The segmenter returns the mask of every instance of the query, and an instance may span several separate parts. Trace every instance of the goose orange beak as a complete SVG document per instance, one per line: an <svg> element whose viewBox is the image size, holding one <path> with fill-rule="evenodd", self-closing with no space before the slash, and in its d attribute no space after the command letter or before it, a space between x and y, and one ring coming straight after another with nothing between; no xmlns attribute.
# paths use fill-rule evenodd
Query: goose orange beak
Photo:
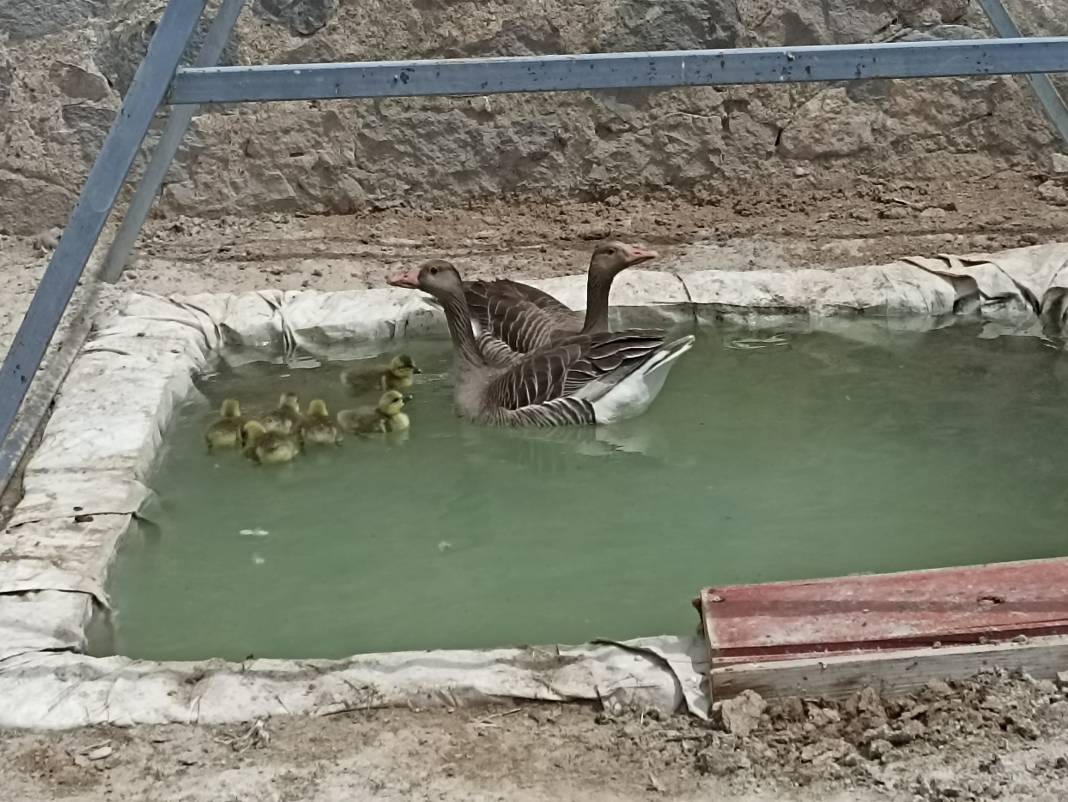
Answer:
<svg viewBox="0 0 1068 802"><path fill-rule="evenodd" d="M409 270L396 273L387 278L387 283L392 286L402 287L412 289L419 289L419 270Z"/></svg>
<svg viewBox="0 0 1068 802"><path fill-rule="evenodd" d="M636 246L631 246L628 248L627 261L627 266L632 266L638 264L657 258L658 254L656 251Z"/></svg>

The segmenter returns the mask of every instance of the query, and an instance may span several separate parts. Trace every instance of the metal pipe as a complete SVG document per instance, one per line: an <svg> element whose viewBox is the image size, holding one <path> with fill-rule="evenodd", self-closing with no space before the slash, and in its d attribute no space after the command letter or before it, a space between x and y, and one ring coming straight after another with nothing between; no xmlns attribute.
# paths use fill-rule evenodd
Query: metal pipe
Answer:
<svg viewBox="0 0 1068 802"><path fill-rule="evenodd" d="M1036 73L1027 75L1033 91L1042 106L1049 121L1066 145L1068 145L1068 107L1047 74ZM1018 38L1023 35L1000 0L979 0L979 3L999 37Z"/></svg>
<svg viewBox="0 0 1068 802"><path fill-rule="evenodd" d="M166 126L156 146L103 263L99 278L110 283L117 281L125 267L145 221L194 115L200 107L196 105L181 105L171 109ZM246 0L224 0L214 18L195 62L195 67L208 67L216 65L224 50Z"/></svg>
<svg viewBox="0 0 1068 802"><path fill-rule="evenodd" d="M656 52L286 65L266 65L179 69L167 101L171 104L456 95L716 85L826 81L883 78L912 78L1027 73L1068 72L1068 37L899 42L873 44Z"/></svg>
<svg viewBox="0 0 1068 802"><path fill-rule="evenodd" d="M163 14L145 57L135 74L125 98L86 181L76 206L38 286L0 370L0 478L5 486L14 470L26 444L21 438L8 438L17 414L65 311L155 114L164 97L184 50L204 8L207 0L171 0Z"/></svg>

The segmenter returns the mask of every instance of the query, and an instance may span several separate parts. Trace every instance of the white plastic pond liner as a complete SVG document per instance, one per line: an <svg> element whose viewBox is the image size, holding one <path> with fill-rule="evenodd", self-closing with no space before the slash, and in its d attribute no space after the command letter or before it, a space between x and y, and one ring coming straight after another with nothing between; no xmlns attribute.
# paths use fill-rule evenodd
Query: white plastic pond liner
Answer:
<svg viewBox="0 0 1068 802"><path fill-rule="evenodd" d="M129 296L124 308L93 337L72 368L40 446L26 467L25 495L0 539L0 726L65 728L98 723L230 722L280 714L322 714L366 706L456 704L505 699L586 700L612 706L635 704L707 717L710 702L702 680L708 669L704 643L698 638L655 638L619 643L600 642L569 648L413 652L358 656L347 660L260 660L239 664L220 661L169 663L85 656L86 633L93 611L107 608L105 585L108 567L133 517L154 497L148 484L161 439L176 406L195 392L192 378L220 357L232 362L295 356L322 359L373 356L398 337L445 333L441 314L410 290L385 288L358 292L263 292L182 297ZM829 270L665 273L635 270L622 274L612 294L614 323L671 326L723 318L753 326L839 330L847 336L874 340L892 330L927 330L964 318L981 320L987 337L1008 334L1064 338L1068 324L1068 244L1051 244L987 255L917 257L885 265ZM584 275L534 282L578 310L584 305ZM679 604L686 605L699 588L679 588Z"/></svg>

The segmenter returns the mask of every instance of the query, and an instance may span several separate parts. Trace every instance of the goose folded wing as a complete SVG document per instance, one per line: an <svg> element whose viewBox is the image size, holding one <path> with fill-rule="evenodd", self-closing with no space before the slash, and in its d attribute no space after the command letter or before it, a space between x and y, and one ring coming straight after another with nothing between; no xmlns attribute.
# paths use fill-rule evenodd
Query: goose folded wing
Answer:
<svg viewBox="0 0 1068 802"><path fill-rule="evenodd" d="M572 396L594 381L625 375L645 361L663 342L663 332L655 330L628 330L620 332L605 332L592 335L574 335L528 355L492 382L488 389L488 397L501 408L513 410Z"/></svg>
<svg viewBox="0 0 1068 802"><path fill-rule="evenodd" d="M485 296L484 301L473 305L468 301L471 316L483 331L498 339L515 352L527 353L549 345L560 321L532 302L518 296L491 294Z"/></svg>

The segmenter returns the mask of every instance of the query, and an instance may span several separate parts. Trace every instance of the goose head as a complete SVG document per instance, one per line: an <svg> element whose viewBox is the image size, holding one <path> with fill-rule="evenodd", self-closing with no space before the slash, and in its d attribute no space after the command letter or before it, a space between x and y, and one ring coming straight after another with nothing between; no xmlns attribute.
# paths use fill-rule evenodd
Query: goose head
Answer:
<svg viewBox="0 0 1068 802"><path fill-rule="evenodd" d="M310 401L307 408L307 415L310 417L328 417L329 415L327 406L324 400L320 399L315 399Z"/></svg>
<svg viewBox="0 0 1068 802"><path fill-rule="evenodd" d="M379 413L387 417L392 417L402 412L405 402L405 398L403 394L394 390L390 390L382 394L376 408Z"/></svg>
<svg viewBox="0 0 1068 802"><path fill-rule="evenodd" d="M617 241L606 241L597 245L592 255L589 269L590 273L598 277L611 278L623 270L656 258L658 255L656 251Z"/></svg>
<svg viewBox="0 0 1068 802"><path fill-rule="evenodd" d="M220 416L223 418L239 418L241 415L240 405L237 399L228 398L223 401L220 410Z"/></svg>
<svg viewBox="0 0 1068 802"><path fill-rule="evenodd" d="M433 296L440 301L451 296L463 296L463 284L459 273L453 264L444 260L436 259L425 262L415 269L395 274L387 279L389 285L421 290Z"/></svg>
<svg viewBox="0 0 1068 802"><path fill-rule="evenodd" d="M414 374L419 374L423 372L417 367L411 357L407 354L400 354L392 358L390 362L388 370L395 378L404 379L409 378Z"/></svg>

